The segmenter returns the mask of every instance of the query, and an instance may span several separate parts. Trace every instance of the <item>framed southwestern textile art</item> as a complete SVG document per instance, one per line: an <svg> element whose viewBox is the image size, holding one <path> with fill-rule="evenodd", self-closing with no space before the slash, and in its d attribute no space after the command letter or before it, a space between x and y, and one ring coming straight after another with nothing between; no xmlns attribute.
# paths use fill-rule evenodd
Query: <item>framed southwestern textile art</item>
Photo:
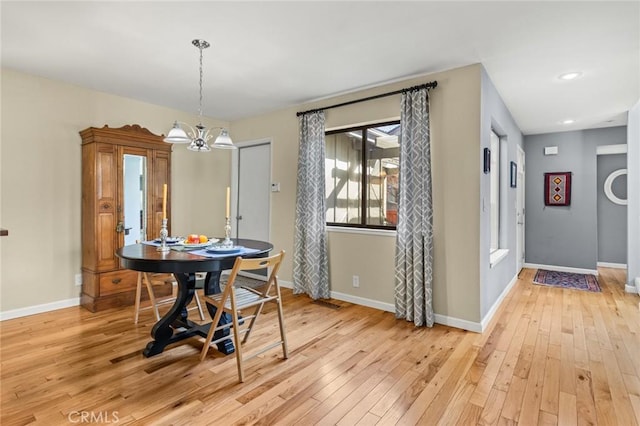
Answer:
<svg viewBox="0 0 640 426"><path fill-rule="evenodd" d="M566 206L570 205L571 193L571 172L559 172L555 173L544 173L544 188L545 206Z"/></svg>

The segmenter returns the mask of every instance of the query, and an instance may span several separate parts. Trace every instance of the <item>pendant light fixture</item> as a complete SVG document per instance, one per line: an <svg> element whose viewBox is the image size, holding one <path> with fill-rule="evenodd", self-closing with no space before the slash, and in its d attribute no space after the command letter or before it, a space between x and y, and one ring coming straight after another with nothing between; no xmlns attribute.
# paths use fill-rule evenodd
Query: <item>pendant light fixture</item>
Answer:
<svg viewBox="0 0 640 426"><path fill-rule="evenodd" d="M203 49L209 48L210 44L206 41L201 39L195 39L191 43L199 49L199 123L194 128L186 123L175 121L173 127L164 139L166 143L189 144L188 149L193 151L202 152L207 152L211 151L211 147L225 149L236 149L228 133L227 129L220 127L215 127L208 129L202 125L202 104L203 96L202 92L203 70ZM212 130L220 129L220 133L210 147L207 142L213 137ZM186 132L183 127L187 128Z"/></svg>

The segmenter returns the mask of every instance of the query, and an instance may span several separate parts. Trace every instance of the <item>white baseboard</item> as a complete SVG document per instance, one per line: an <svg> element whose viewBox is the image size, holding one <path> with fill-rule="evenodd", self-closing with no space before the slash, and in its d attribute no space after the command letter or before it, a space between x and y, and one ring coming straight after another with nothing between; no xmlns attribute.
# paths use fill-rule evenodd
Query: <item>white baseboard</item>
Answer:
<svg viewBox="0 0 640 426"><path fill-rule="evenodd" d="M481 322L481 332L484 332L500 306L510 291L516 283L518 279L518 274L516 274L502 292L496 300L490 309L484 317Z"/></svg>
<svg viewBox="0 0 640 426"><path fill-rule="evenodd" d="M346 294L332 291L330 296L335 299L348 302L381 310L392 313L395 313L395 305L374 300ZM474 332L482 333L482 327L480 323L470 321L438 314L434 314L434 319L435 323Z"/></svg>
<svg viewBox="0 0 640 426"><path fill-rule="evenodd" d="M435 322L439 324L453 327L461 329L478 333L482 333L482 327L481 323L475 322L453 317L451 317L439 314L435 314Z"/></svg>
<svg viewBox="0 0 640 426"><path fill-rule="evenodd" d="M374 300L351 295L333 291L330 292L330 297L334 299L348 302L363 306L365 306L393 313L395 310L394 305L387 303ZM288 281L280 280L279 281L280 286L286 288L293 289L293 283Z"/></svg>
<svg viewBox="0 0 640 426"><path fill-rule="evenodd" d="M640 294L640 292L636 286L627 284L625 286L625 292L628 293L636 294Z"/></svg>
<svg viewBox="0 0 640 426"><path fill-rule="evenodd" d="M625 264L618 263L602 262L597 262L597 266L600 267L604 267L620 269L627 269L627 265Z"/></svg>
<svg viewBox="0 0 640 426"><path fill-rule="evenodd" d="M387 303L365 298L342 293L333 291L331 291L331 297L334 299L348 302L363 306L369 307L377 309L388 312L394 313L395 309L394 305Z"/></svg>
<svg viewBox="0 0 640 426"><path fill-rule="evenodd" d="M374 300L332 291L330 296L334 299L369 307L392 313L395 313L395 305ZM434 319L436 323L478 333L482 333L482 325L479 323L448 316L438 314L434 314ZM281 287L292 289L293 287L293 283L288 281L279 280Z"/></svg>
<svg viewBox="0 0 640 426"><path fill-rule="evenodd" d="M293 289L293 284L292 282L278 279L278 282L281 287L287 288L289 289Z"/></svg>
<svg viewBox="0 0 640 426"><path fill-rule="evenodd" d="M21 308L3 312L0 312L0 321L8 320L55 310L69 307L78 306L80 305L80 298L78 297L44 304Z"/></svg>
<svg viewBox="0 0 640 426"><path fill-rule="evenodd" d="M577 273L598 275L598 271L596 270L578 268L568 267L553 265L547 265L526 263L522 266L526 268L537 269L543 269L561 272Z"/></svg>

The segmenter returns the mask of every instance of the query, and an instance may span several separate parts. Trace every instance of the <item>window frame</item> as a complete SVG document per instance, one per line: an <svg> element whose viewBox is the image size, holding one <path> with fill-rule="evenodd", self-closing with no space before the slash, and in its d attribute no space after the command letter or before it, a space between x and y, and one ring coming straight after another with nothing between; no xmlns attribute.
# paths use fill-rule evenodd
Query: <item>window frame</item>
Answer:
<svg viewBox="0 0 640 426"><path fill-rule="evenodd" d="M489 175L490 177L490 255L501 249L501 234L502 228L501 224L502 220L501 216L502 190L502 176L501 163L502 139L500 135L494 128L491 129L490 138L491 162ZM495 205L493 201L494 196L496 199Z"/></svg>
<svg viewBox="0 0 640 426"><path fill-rule="evenodd" d="M490 139L491 159L495 159L495 163L491 165L490 174L496 173L496 175L491 175L490 179L496 178L496 188L493 181L490 184L490 199L495 188L497 197L497 204L494 211L494 207L490 201L490 212L489 265L491 269L497 266L509 253L506 237L507 231L507 223L508 183L509 170L507 170L508 162L508 139L507 135L500 131L498 127L492 125ZM493 248L493 237L494 227L493 214L497 213L497 222L495 230L497 231L497 247ZM493 146L494 136L497 143L497 149Z"/></svg>
<svg viewBox="0 0 640 426"><path fill-rule="evenodd" d="M366 223L367 217L367 213L369 173L367 172L368 150L364 149L367 138L366 132L370 129L383 126L392 125L402 125L399 118L394 120L390 120L343 128L325 131L325 138L330 135L358 131L360 131L362 136L361 140L363 145L361 150L360 162L363 173L361 173L360 190L360 224L333 222L326 221L326 226L331 227L368 229L389 230L395 231L398 225L375 225ZM402 136L398 135L399 145Z"/></svg>

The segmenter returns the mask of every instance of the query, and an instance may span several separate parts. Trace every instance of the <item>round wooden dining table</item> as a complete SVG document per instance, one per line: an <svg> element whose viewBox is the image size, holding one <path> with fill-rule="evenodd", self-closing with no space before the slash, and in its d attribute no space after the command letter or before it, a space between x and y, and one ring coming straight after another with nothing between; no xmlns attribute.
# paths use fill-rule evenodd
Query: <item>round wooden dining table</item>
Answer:
<svg viewBox="0 0 640 426"><path fill-rule="evenodd" d="M158 251L156 246L141 244L135 244L122 247L116 251L121 267L142 272L163 273L173 273L178 283L177 297L172 307L152 328L151 335L154 340L148 343L143 352L144 356L149 357L161 353L167 345L198 335L206 338L211 323L199 324L189 320L187 306L193 298L196 287L196 273L206 273L204 281L204 291L206 295L220 293L220 278L222 271L231 269L239 253L213 256L213 258L196 255L188 251L171 250L167 252ZM247 239L232 239L234 246L240 246L253 250L248 254L240 254L243 257L266 257L274 246L269 242ZM225 354L234 352L233 341L229 339L217 343L218 350ZM215 339L229 334L229 328L215 332ZM219 324L226 324L231 321L227 314L223 314ZM215 314L215 307L207 303L207 307L212 319Z"/></svg>

